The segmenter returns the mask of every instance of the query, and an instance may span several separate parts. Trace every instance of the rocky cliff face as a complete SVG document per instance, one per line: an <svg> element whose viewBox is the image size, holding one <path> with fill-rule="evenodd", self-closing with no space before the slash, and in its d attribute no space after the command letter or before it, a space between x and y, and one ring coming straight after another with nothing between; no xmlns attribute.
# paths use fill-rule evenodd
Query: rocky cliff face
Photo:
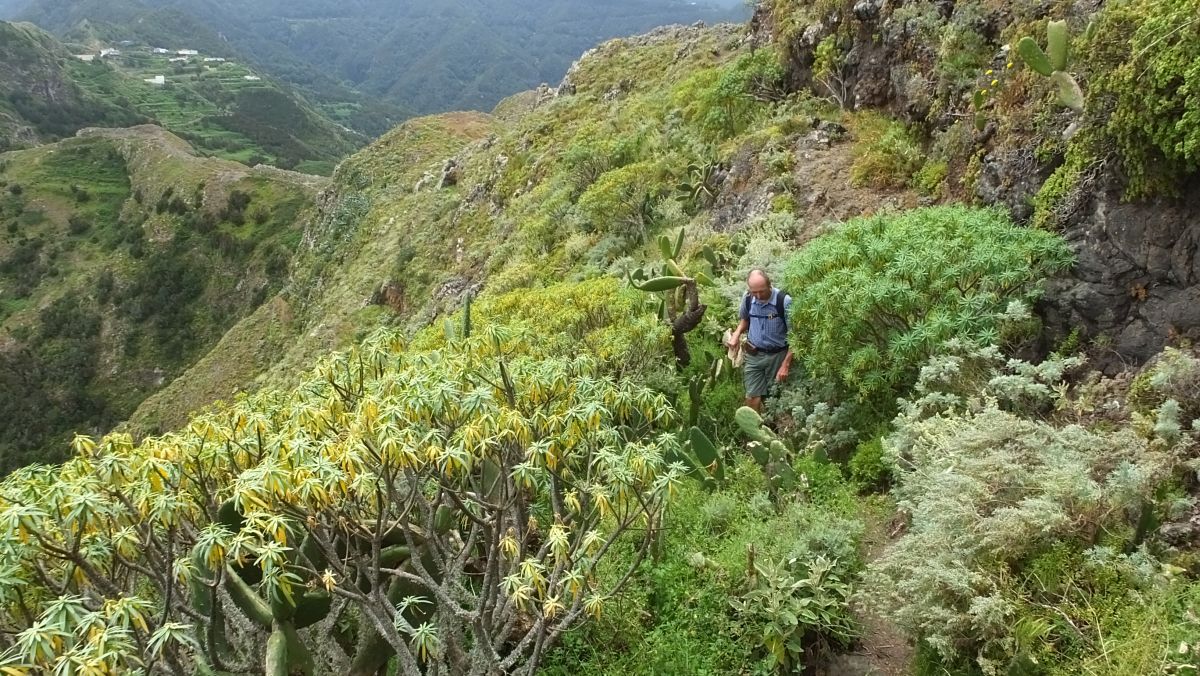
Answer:
<svg viewBox="0 0 1200 676"><path fill-rule="evenodd" d="M1185 198L1127 202L1121 200L1121 189L1109 176L1110 184L1099 187L1066 225L1064 233L1079 258L1071 277L1053 281L1046 300L1046 317L1056 326L1081 326L1088 334L1109 336L1113 353L1109 368L1123 360L1136 363L1144 362L1166 345L1182 339L1200 339L1200 260L1196 259L1200 240L1200 180L1191 180Z"/></svg>
<svg viewBox="0 0 1200 676"><path fill-rule="evenodd" d="M1034 226L1035 196L1065 159L1065 138L1088 122L1047 104L1044 90L1023 89L1028 101L1004 101L1006 81L997 85L991 74L1002 80L1014 59L1007 46L1051 18L1066 18L1074 26L1085 26L1104 3L1078 2L1068 5L1013 6L983 1L896 2L889 0L808 2L761 2L750 24L757 44L782 46L791 89L829 93L850 109L877 108L910 125L933 147L954 136L960 140L948 157L947 199L1002 206L1017 220ZM1048 226L1057 227L1069 241L1079 261L1069 276L1051 281L1042 309L1052 338L1076 327L1106 349L1105 369L1141 363L1175 340L1200 336L1200 266L1195 259L1200 236L1200 179L1181 175L1177 192L1186 197L1125 200L1127 184L1119 163L1108 156L1090 166L1056 204ZM977 117L971 99L979 87L994 89L995 109L1004 104L1004 116ZM822 45L835 45L833 67L819 62Z"/></svg>

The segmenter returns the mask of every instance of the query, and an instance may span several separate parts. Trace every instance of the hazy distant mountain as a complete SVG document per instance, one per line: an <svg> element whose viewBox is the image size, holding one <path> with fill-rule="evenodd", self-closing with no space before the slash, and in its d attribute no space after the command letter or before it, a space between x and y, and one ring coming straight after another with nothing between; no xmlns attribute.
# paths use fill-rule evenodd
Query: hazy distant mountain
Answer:
<svg viewBox="0 0 1200 676"><path fill-rule="evenodd" d="M62 35L99 32L111 40L124 34L146 40L190 40L211 51L226 49L250 56L258 66L323 98L338 82L417 112L457 109L488 109L505 96L547 82L556 82L579 54L607 38L643 32L660 24L739 19L744 11L703 3L674 0L538 0L256 0L31 0L21 16ZM191 26L198 19L204 27Z"/></svg>
<svg viewBox="0 0 1200 676"><path fill-rule="evenodd" d="M7 19L15 15L20 10L29 4L27 0L0 0L0 19Z"/></svg>

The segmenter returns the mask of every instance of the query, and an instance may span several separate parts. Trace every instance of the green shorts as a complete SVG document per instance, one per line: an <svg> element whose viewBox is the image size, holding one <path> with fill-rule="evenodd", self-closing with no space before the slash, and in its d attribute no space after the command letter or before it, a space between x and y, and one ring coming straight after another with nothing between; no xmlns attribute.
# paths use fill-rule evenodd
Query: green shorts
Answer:
<svg viewBox="0 0 1200 676"><path fill-rule="evenodd" d="M769 395L772 387L776 384L776 376L786 357L787 351L785 350L772 354L760 353L756 355L746 354L743 364L745 391L748 398L761 397Z"/></svg>

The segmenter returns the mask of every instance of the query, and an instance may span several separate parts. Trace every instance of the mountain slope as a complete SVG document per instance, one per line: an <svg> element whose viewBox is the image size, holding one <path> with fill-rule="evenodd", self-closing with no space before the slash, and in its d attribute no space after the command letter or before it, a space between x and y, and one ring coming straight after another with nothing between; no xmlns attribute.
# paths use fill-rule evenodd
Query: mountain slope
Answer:
<svg viewBox="0 0 1200 676"><path fill-rule="evenodd" d="M144 118L80 87L73 76L74 60L64 47L49 35L31 25L0 22L0 112L0 150L36 142L40 139L66 136L83 126L100 125L123 126L136 123Z"/></svg>
<svg viewBox="0 0 1200 676"><path fill-rule="evenodd" d="M63 457L70 434L82 430L105 430L127 417L147 395L159 389L209 349L233 325L281 286L308 207L324 179L196 156L186 143L155 126L118 130L88 129L80 137L0 156L0 389L22 395L0 398L0 470Z"/></svg>
<svg viewBox="0 0 1200 676"><path fill-rule="evenodd" d="M190 35L151 17L186 14L202 21L209 30L194 33L212 50L211 36L219 33L231 48L250 57L262 68L327 100L328 79L346 83L374 96L422 113L459 109L488 110L504 96L547 82L556 82L577 54L607 38L641 32L661 24L721 20L738 16L735 12L674 0L615 0L603 4L574 0L550 0L532 5L506 0L439 2L372 0L342 3L317 0L244 3L231 0L122 0L118 2L41 0L26 10L22 16L63 35L77 34L82 21L100 27L108 39L182 37Z"/></svg>
<svg viewBox="0 0 1200 676"><path fill-rule="evenodd" d="M128 40L146 45L196 49L212 56L245 59L252 57L254 53L230 42L224 30L238 31L237 23L242 20L240 11L224 18L236 25L211 24L200 17L173 7L145 4L139 0L85 0L66 2L51 1L30 3L22 14L25 18L60 35L63 39L84 44L115 44ZM327 116L352 129L372 137L381 134L410 114L403 108L363 96L342 84L339 79L307 64L293 55L277 52L253 61L259 69L307 93Z"/></svg>
<svg viewBox="0 0 1200 676"><path fill-rule="evenodd" d="M239 63L206 54L184 57L156 53L147 45L122 44L117 53L102 57L98 54L116 43L95 42L80 48L90 61L74 57L66 47L30 24L0 23L0 62L7 67L0 75L0 115L7 111L0 141L12 146L67 136L84 126L125 126L153 120L214 154L244 161L268 162L289 168L308 162L303 168L315 173L330 173L332 164L366 140L329 120L287 89L264 79Z"/></svg>
<svg viewBox="0 0 1200 676"><path fill-rule="evenodd" d="M631 159L608 158L606 149L592 144L610 132L633 153L651 153L673 99L667 92L692 78L718 72L740 57L744 33L740 27L664 29L645 37L612 41L592 52L571 71L576 93L534 105L535 96L519 96L503 103L494 114L452 113L410 120L342 163L302 241L290 281L277 300L236 326L208 356L133 414L130 429L142 432L173 428L219 393L291 383L313 354L344 347L379 325L401 325L414 331L458 307L465 291L497 293L522 286L535 286L592 271L605 256L619 257L642 249L632 232L583 222L564 200L580 197L572 161L594 154L595 167L618 170ZM697 148L680 148L652 172L654 184L684 172ZM654 192L667 216L653 227L676 227L688 220L661 185ZM624 81L629 90L612 97Z"/></svg>

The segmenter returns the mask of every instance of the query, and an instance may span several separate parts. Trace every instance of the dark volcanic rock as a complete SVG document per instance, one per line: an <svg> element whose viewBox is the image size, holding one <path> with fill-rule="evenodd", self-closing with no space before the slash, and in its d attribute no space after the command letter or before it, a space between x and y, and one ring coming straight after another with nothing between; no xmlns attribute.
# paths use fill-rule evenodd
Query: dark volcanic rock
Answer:
<svg viewBox="0 0 1200 676"><path fill-rule="evenodd" d="M1092 336L1104 334L1112 338L1112 348L1125 360L1139 364L1152 356L1174 337L1200 337L1200 263L1195 255L1200 238L1200 180L1193 180L1182 198L1124 202L1119 187L1111 186L1094 195L1068 222L1063 232L1078 258L1071 277L1054 280L1049 287L1044 309L1050 324L1063 329L1071 325L1081 326Z"/></svg>

